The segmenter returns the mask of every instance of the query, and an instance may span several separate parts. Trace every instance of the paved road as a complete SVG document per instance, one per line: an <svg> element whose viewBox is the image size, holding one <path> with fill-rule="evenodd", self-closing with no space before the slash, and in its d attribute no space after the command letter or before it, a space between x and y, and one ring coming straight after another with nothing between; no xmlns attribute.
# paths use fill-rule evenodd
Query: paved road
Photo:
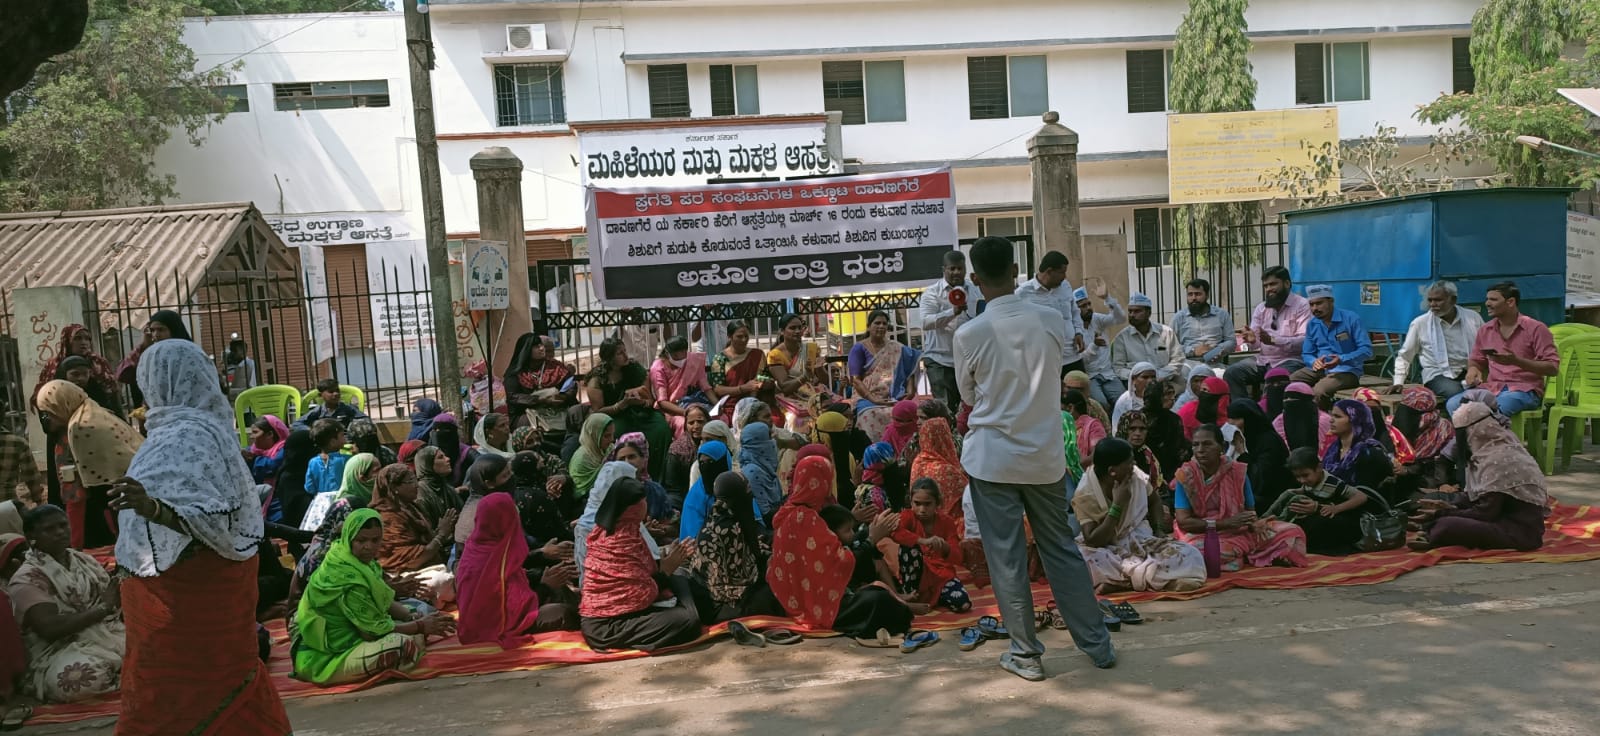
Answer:
<svg viewBox="0 0 1600 736"><path fill-rule="evenodd" d="M760 733L766 736L837 734L1061 734L1120 736L1181 731L1186 736L1270 734L1589 735L1600 733L1600 624L1592 613L1600 602L1600 561L1574 564L1455 564L1424 570L1383 585L1289 591L1231 591L1196 601L1143 604L1147 623L1114 635L1122 660L1114 671L1097 671L1073 649L1065 631L1046 634L1048 681L1029 684L997 669L997 642L963 653L950 640L913 655L861 648L840 640L810 640L795 648L754 650L723 643L672 656L584 667L386 685L363 693L292 701L289 710L300 736L404 734L663 734ZM1599 475L1590 464L1582 474L1563 476L1552 488L1562 499L1600 501ZM111 733L102 722L37 729L39 733Z"/></svg>

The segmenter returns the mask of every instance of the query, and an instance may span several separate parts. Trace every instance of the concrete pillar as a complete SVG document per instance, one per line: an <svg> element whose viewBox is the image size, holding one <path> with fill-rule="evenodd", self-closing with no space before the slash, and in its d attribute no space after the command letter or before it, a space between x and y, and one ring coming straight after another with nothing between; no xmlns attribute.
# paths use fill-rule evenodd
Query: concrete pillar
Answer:
<svg viewBox="0 0 1600 736"><path fill-rule="evenodd" d="M516 340L533 329L529 296L528 268L521 191L523 163L508 147L487 147L469 160L476 184L480 239L506 242L510 264L509 284L511 306L503 313L479 325L480 329L487 326L495 339L493 351L494 375L502 376L511 359Z"/></svg>
<svg viewBox="0 0 1600 736"><path fill-rule="evenodd" d="M1078 134L1059 123L1059 113L1050 110L1043 115L1044 124L1036 134L1027 141L1032 181L1033 229L1037 255L1050 250L1067 254L1069 261L1068 278L1075 285L1082 284L1084 271L1079 204L1077 164Z"/></svg>
<svg viewBox="0 0 1600 736"><path fill-rule="evenodd" d="M18 346L21 386L24 405L11 409L26 412L28 441L40 468L45 467L45 436L31 401L38 376L50 361L55 359L63 329L72 324L88 325L92 302L90 292L80 287L61 286L16 289L12 292L13 330ZM91 331L98 346L100 331L96 325Z"/></svg>

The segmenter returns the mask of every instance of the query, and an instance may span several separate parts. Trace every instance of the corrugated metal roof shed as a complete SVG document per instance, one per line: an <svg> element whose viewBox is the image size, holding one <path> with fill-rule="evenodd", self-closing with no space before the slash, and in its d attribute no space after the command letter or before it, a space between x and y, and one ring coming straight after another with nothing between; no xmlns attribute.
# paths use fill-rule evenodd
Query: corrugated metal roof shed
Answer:
<svg viewBox="0 0 1600 736"><path fill-rule="evenodd" d="M299 280L293 256L250 202L147 207L88 211L59 211L0 215L0 294L25 286L86 286L96 291L104 321L111 320L114 310L176 304L204 286L208 294L225 294L246 283L271 283L274 298L299 294Z"/></svg>

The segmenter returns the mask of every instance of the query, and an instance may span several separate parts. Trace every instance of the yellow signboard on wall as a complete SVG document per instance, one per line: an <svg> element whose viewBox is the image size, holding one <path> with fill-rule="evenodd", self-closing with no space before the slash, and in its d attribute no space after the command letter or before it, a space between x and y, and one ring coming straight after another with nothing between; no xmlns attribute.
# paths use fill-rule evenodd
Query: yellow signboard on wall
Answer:
<svg viewBox="0 0 1600 736"><path fill-rule="evenodd" d="M1169 201L1174 204L1190 204L1261 200L1294 196L1286 189L1263 183L1263 177L1287 165L1309 164L1311 151L1326 143L1338 146L1338 111L1334 106L1204 114L1168 114L1168 137ZM1326 193L1336 192L1339 182L1335 176L1321 184Z"/></svg>

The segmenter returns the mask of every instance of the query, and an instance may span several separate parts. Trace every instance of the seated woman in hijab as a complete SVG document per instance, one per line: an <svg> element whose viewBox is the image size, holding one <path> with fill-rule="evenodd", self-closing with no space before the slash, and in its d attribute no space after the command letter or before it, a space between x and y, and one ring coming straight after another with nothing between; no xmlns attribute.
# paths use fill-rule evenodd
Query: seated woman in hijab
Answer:
<svg viewBox="0 0 1600 736"><path fill-rule="evenodd" d="M1389 486L1394 472L1393 460L1376 437L1376 430L1369 408L1361 402L1346 398L1337 402L1332 412L1332 435L1336 438L1323 455L1323 465L1328 472L1349 484L1374 490L1392 501L1405 500L1392 497Z"/></svg>
<svg viewBox="0 0 1600 736"><path fill-rule="evenodd" d="M564 434L564 412L577 402L577 384L572 367L560 361L552 338L529 333L520 337L506 372L507 402L514 426L526 424L540 430L542 437L549 438L555 448L559 448Z"/></svg>
<svg viewBox="0 0 1600 736"><path fill-rule="evenodd" d="M1165 481L1169 485L1176 470L1191 457L1190 443L1185 437L1181 418L1170 409L1177 394L1175 387L1168 381L1155 381L1150 384L1146 391L1144 413L1148 423L1146 444L1154 454L1163 472Z"/></svg>
<svg viewBox="0 0 1600 736"><path fill-rule="evenodd" d="M488 413L480 419L474 431L474 443L480 454L491 454L507 457L515 453L510 448L510 438L512 431L510 418L504 414Z"/></svg>
<svg viewBox="0 0 1600 736"><path fill-rule="evenodd" d="M851 420L841 409L848 408L841 404L824 411L813 424L810 441L829 448L836 477L835 485L838 502L848 507L855 506L855 491L861 476L860 456L855 447L857 431L853 429Z"/></svg>
<svg viewBox="0 0 1600 736"><path fill-rule="evenodd" d="M855 507L870 506L880 512L893 510L898 512L902 507L906 488L898 485L900 473L891 472L895 465L892 446L884 441L868 446L862 462L861 484L855 489Z"/></svg>
<svg viewBox="0 0 1600 736"><path fill-rule="evenodd" d="M683 431L677 434L669 447L662 484L666 489L676 508L681 508L688 491L693 486L692 470L698 462L698 449L707 438L702 433L710 420L709 409L705 404L691 404L685 410L683 418Z"/></svg>
<svg viewBox="0 0 1600 736"><path fill-rule="evenodd" d="M615 440L616 430L612 417L603 413L593 413L585 420L578 435L580 445L570 460L568 467L569 474L575 485L575 498L581 500L588 497L596 481L597 474L606 462L606 457Z"/></svg>
<svg viewBox="0 0 1600 736"><path fill-rule="evenodd" d="M53 380L41 387L36 398L40 412L63 430L66 447L76 467L76 481L73 486L82 490L83 498L68 498L69 514L74 517L73 536L79 547L99 547L113 543L116 538L115 524L109 508L108 492L115 481L124 476L143 439L134 429L94 401L76 384L62 380Z"/></svg>
<svg viewBox="0 0 1600 736"><path fill-rule="evenodd" d="M710 624L751 616L786 616L783 607L777 602L764 578L771 552L765 533L755 512L754 500L743 477L734 473L725 473L716 477L714 484L716 499L697 537L693 555L687 566L703 623Z"/></svg>
<svg viewBox="0 0 1600 736"><path fill-rule="evenodd" d="M167 339L178 339L193 342L192 338L178 313L171 310L159 310L153 314L142 331L143 341L116 367L116 378L122 383L129 385L134 395L133 405L139 405L144 403L137 384L137 369L141 356L150 346Z"/></svg>
<svg viewBox="0 0 1600 736"><path fill-rule="evenodd" d="M430 445L422 447L414 456L411 463L419 488L418 505L427 520L437 529L449 512L459 512L464 500L451 481L452 469L451 459L438 448Z"/></svg>
<svg viewBox="0 0 1600 736"><path fill-rule="evenodd" d="M480 453L470 443L462 442L461 431L456 418L453 414L446 412L436 416L433 421L433 428L429 437L429 445L437 448L443 452L448 459L452 467L450 482L455 486L463 485L467 472Z"/></svg>
<svg viewBox="0 0 1600 736"><path fill-rule="evenodd" d="M462 644L498 643L503 649L514 648L528 635L553 631L571 631L579 628L577 607L566 602L565 586L576 580L576 569L570 560L544 567L539 573L536 588L524 570L523 563L529 556L529 547L519 522L519 512L511 498L504 494L493 494L483 500L477 509L477 521L471 538L467 541L456 569L456 587L458 612L457 635Z"/></svg>
<svg viewBox="0 0 1600 736"><path fill-rule="evenodd" d="M1408 438L1395 426L1386 419L1384 405L1377 392L1370 388L1362 387L1354 392L1352 399L1361 402L1368 407L1375 429L1374 436L1380 443L1395 462L1397 466L1414 462L1415 456Z"/></svg>
<svg viewBox="0 0 1600 736"><path fill-rule="evenodd" d="M676 543L657 562L640 528L646 516L645 488L634 477L622 477L613 482L595 515L594 528L587 534L583 573L583 589L579 610L583 635L590 647L599 650L632 649L647 651L693 642L702 632L702 623L687 579L673 574L691 558L696 544L688 540Z"/></svg>
<svg viewBox="0 0 1600 736"><path fill-rule="evenodd" d="M645 487L647 504L647 526L651 527L653 535L659 538L672 538L667 534L675 534L676 530L671 523L676 514L665 489L651 478L648 472L650 457L648 441L643 433L630 432L618 438L607 457L607 462L621 461L633 465L638 471L635 477Z"/></svg>
<svg viewBox="0 0 1600 736"><path fill-rule="evenodd" d="M421 660L429 636L447 636L455 632L455 620L441 612L419 615L397 600L377 560L382 545L383 531L379 513L371 509L358 509L346 517L338 539L329 548L323 562L312 575L295 617L291 648L295 678L324 686L364 681L386 670L409 671Z"/></svg>
<svg viewBox="0 0 1600 736"><path fill-rule="evenodd" d="M588 402L595 412L610 415L615 423L617 433L641 432L647 436L651 445L664 448L670 444L674 432L665 415L656 407L656 399L649 385L648 370L636 360L650 360L652 356L630 356L621 338L612 337L603 341L598 351L599 359L584 383ZM649 466L652 473L658 475L664 471L664 454Z"/></svg>
<svg viewBox="0 0 1600 736"><path fill-rule="evenodd" d="M1226 411L1229 401L1229 390L1226 381L1212 375L1208 378L1202 379L1200 388L1195 400L1182 406L1177 412L1182 421L1186 438L1191 439L1194 429L1203 424L1221 425L1226 419Z"/></svg>
<svg viewBox="0 0 1600 736"><path fill-rule="evenodd" d="M1284 395L1290 382L1291 374L1286 368L1280 367L1269 369L1263 380L1262 396L1259 400L1259 405L1270 422L1282 414Z"/></svg>
<svg viewBox="0 0 1600 736"><path fill-rule="evenodd" d="M729 449L722 441L710 440L701 444L698 449L699 474L684 501L679 527L679 539L697 538L715 502L711 490L720 476L731 469Z"/></svg>
<svg viewBox="0 0 1600 736"><path fill-rule="evenodd" d="M939 511L951 517L959 524L963 518L960 489L964 489L968 483L968 477L961 464L960 457L952 432L951 421L941 417L933 417L924 422L919 430L920 449L910 468L911 477L918 479L927 478L933 480L939 489L942 501Z"/></svg>
<svg viewBox="0 0 1600 736"><path fill-rule="evenodd" d="M1081 465L1086 465L1092 460L1094 445L1107 437L1107 428L1090 414L1089 405L1094 403L1084 393L1074 390L1069 390L1062 397L1061 402L1063 407L1070 415L1073 421L1079 460Z"/></svg>
<svg viewBox="0 0 1600 736"><path fill-rule="evenodd" d="M1188 368L1184 384L1184 390L1177 398L1173 406L1174 411L1180 411L1185 407L1197 400L1202 389L1204 379L1216 377L1215 371L1204 365L1194 365Z"/></svg>
<svg viewBox="0 0 1600 736"><path fill-rule="evenodd" d="M791 496L774 520L773 556L765 578L788 615L810 629L830 629L851 637L874 638L883 629L884 638L909 632L913 612L883 581L889 578L877 545L898 529L899 517L894 513L883 512L858 530L853 512L831 503L832 465L823 458L808 458L797 464Z"/></svg>
<svg viewBox="0 0 1600 736"><path fill-rule="evenodd" d="M256 483L275 484L278 473L284 462L286 445L290 435L290 428L279 418L272 415L265 415L250 426L247 432L247 446L244 451L245 460L250 465L252 478Z"/></svg>
<svg viewBox="0 0 1600 736"><path fill-rule="evenodd" d="M1149 475L1137 467L1135 447L1122 439L1109 439L1096 446L1093 465L1078 486L1070 505L1082 528L1078 542L1099 594L1121 591L1187 591L1202 586L1206 577L1205 563L1200 549L1166 535L1170 526L1163 512L1163 501L1150 482ZM1143 422L1136 411L1124 415L1125 422Z"/></svg>
<svg viewBox="0 0 1600 736"><path fill-rule="evenodd" d="M1156 367L1150 362L1138 362L1131 368L1130 381L1127 389L1115 402L1111 416L1111 424L1106 428L1114 434L1119 434L1121 418L1129 411L1144 409L1144 398L1150 383L1155 382L1158 374Z"/></svg>
<svg viewBox="0 0 1600 736"><path fill-rule="evenodd" d="M1220 535L1223 571L1238 571L1246 564L1257 567L1273 565L1305 566L1305 533L1297 526L1279 521L1258 519L1254 510L1255 502L1244 465L1225 457L1223 433L1215 425L1199 426L1194 434L1192 459L1179 468L1175 476L1174 503L1176 513L1175 530L1177 539L1202 549L1209 530L1215 530Z"/></svg>
<svg viewBox="0 0 1600 736"><path fill-rule="evenodd" d="M1123 420L1116 437L1130 443L1135 468L1143 472L1160 500L1160 504L1170 517L1172 498L1170 482L1164 467L1147 442L1149 434L1149 422L1143 410L1131 410L1123 415ZM1163 533L1170 529L1170 525L1158 527L1153 526Z"/></svg>
<svg viewBox="0 0 1600 736"><path fill-rule="evenodd" d="M42 504L24 514L24 527L30 547L10 582L8 590L27 648L28 671L23 681L23 692L44 702L59 703L72 702L117 691L125 653L125 628L120 616L120 586L93 557L70 547L70 531L66 513L57 506Z"/></svg>
<svg viewBox="0 0 1600 736"><path fill-rule="evenodd" d="M611 489L623 478L634 479L637 473L636 467L626 462L608 462L601 468L593 489L586 500L586 508L573 527L574 542L573 558L579 577L579 585L583 585L588 539L596 525L599 511ZM639 524L641 534L653 558L660 559L663 551L651 535L645 522L641 520Z"/></svg>
<svg viewBox="0 0 1600 736"><path fill-rule="evenodd" d="M739 460L741 471L749 483L751 494L756 500L761 518L771 519L783 501L783 494L778 479L778 452L768 424L752 423L745 427L741 435Z"/></svg>
<svg viewBox="0 0 1600 736"><path fill-rule="evenodd" d="M894 451L896 459L910 461L906 450L916 435L919 423L919 406L916 401L902 400L893 405L890 412L890 422L883 432L879 441L890 445Z"/></svg>
<svg viewBox="0 0 1600 736"><path fill-rule="evenodd" d="M572 523L578 516L565 513L569 505L563 502L571 495L571 481L564 475L547 475L536 451L522 451L511 459L514 488L513 494L521 525L529 545L539 549L551 544L548 551L558 553L564 549L563 559L570 560L572 553Z"/></svg>
<svg viewBox="0 0 1600 736"><path fill-rule="evenodd" d="M1397 467L1397 474L1409 476L1413 484L1420 488L1434 488L1454 480L1453 444L1455 440L1455 431L1448 417L1443 416L1437 396L1424 386L1414 385L1404 388L1400 403L1394 407L1393 426L1405 436L1412 452L1412 460Z"/></svg>
<svg viewBox="0 0 1600 736"><path fill-rule="evenodd" d="M346 431L347 438L357 453L368 453L373 455L378 459L380 468L399 463L397 454L394 450L382 444L376 425L370 418L363 417L353 420Z"/></svg>
<svg viewBox="0 0 1600 736"><path fill-rule="evenodd" d="M957 613L963 613L971 609L971 601L963 585L956 575L963 561L960 544L961 524L956 518L943 512L942 490L931 478L920 478L913 483L909 500L910 507L900 513L898 530L890 537L899 548L898 575L900 593L906 600L944 608Z"/></svg>
<svg viewBox="0 0 1600 736"><path fill-rule="evenodd" d="M1229 404L1227 421L1235 426L1242 437L1236 437L1236 443L1242 440L1244 449L1234 459L1246 464L1258 514L1263 514L1284 492L1297 485L1293 474L1286 466L1289 452L1262 412L1257 402L1241 398L1232 400Z"/></svg>
<svg viewBox="0 0 1600 736"><path fill-rule="evenodd" d="M443 412L443 407L435 400L428 398L424 398L416 401L410 417L411 428L408 433L406 440L421 440L426 442L431 434L435 418Z"/></svg>
<svg viewBox="0 0 1600 736"><path fill-rule="evenodd" d="M369 507L378 512L383 523L383 532L378 562L389 573L418 572L428 589L424 598L431 601L453 601L453 589L450 576L444 567L451 550L456 512L449 511L437 526L430 523L419 505L420 491L414 472L409 467L397 464L384 467L379 471Z"/></svg>
<svg viewBox="0 0 1600 736"><path fill-rule="evenodd" d="M1461 487L1443 486L1438 489L1447 495L1443 498L1426 498L1419 502L1420 510L1411 519L1422 530L1408 545L1418 551L1447 546L1460 546L1476 549L1510 549L1527 552L1542 547L1545 522L1551 504L1542 470L1514 434L1502 424L1485 403L1464 402L1451 417L1456 429L1465 431L1465 482Z"/></svg>
<svg viewBox="0 0 1600 736"><path fill-rule="evenodd" d="M1321 456L1333 442L1331 415L1321 409L1316 400L1312 386L1302 382L1292 382L1285 388L1281 414L1272 420L1273 427L1291 451L1300 447L1311 447Z"/></svg>

